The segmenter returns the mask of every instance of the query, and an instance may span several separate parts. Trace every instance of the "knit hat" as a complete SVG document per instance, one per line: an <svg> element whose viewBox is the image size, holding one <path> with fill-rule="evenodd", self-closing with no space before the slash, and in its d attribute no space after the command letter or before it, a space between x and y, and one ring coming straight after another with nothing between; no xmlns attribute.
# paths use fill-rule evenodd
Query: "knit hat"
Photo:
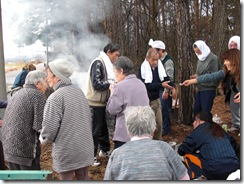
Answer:
<svg viewBox="0 0 244 184"><path fill-rule="evenodd" d="M158 40L152 41L154 40L150 39L148 44L153 48L155 48L165 50L165 45L162 41Z"/></svg>
<svg viewBox="0 0 244 184"><path fill-rule="evenodd" d="M54 74L59 78L62 80L64 80L68 78L72 75L73 71L70 65L67 60L63 59L57 59L48 63L49 67L53 74Z"/></svg>

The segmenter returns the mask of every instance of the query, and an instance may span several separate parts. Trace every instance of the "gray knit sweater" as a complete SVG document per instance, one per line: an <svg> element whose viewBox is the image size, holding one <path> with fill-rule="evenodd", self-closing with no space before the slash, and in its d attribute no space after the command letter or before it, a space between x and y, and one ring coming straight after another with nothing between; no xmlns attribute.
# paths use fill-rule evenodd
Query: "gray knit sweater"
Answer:
<svg viewBox="0 0 244 184"><path fill-rule="evenodd" d="M33 158L40 156L40 143L38 138L38 131L42 128L43 112L46 99L45 95L38 91L34 85L26 85L13 95L8 102L8 103L3 119L4 123L2 128L3 134L2 140L4 151L5 160L14 163L27 166L31 166Z"/></svg>
<svg viewBox="0 0 244 184"><path fill-rule="evenodd" d="M147 138L147 139L132 141L128 142L122 146L114 150L112 154L109 159L105 173L104 180L177 180L182 178L187 174L187 169L181 161L177 154L170 145L165 142L151 139Z"/></svg>
<svg viewBox="0 0 244 184"><path fill-rule="evenodd" d="M215 72L221 69L221 65L218 57L211 52L210 53L204 61L202 61L198 60L196 72L198 76ZM198 90L200 91L211 90L215 90L217 87L219 83L218 81L210 81L212 82L204 83L198 83Z"/></svg>
<svg viewBox="0 0 244 184"><path fill-rule="evenodd" d="M43 140L42 143L52 143L52 151L53 169L59 173L73 170L91 165L93 161L94 150L92 132L92 127L91 112L87 101L82 90L75 86L71 84L70 80L65 81L59 81L54 87L54 91L49 97L46 103L44 113L43 123L43 127L41 132L41 136Z"/></svg>

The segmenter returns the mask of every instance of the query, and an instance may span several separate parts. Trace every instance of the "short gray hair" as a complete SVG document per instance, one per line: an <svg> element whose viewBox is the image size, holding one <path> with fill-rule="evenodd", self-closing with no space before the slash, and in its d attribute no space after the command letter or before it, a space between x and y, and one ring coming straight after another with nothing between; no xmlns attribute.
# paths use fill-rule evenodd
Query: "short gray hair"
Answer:
<svg viewBox="0 0 244 184"><path fill-rule="evenodd" d="M133 74L134 65L133 63L128 57L124 56L120 56L115 62L113 65L116 70L119 71L121 69L123 69L124 75L127 76L131 74Z"/></svg>
<svg viewBox="0 0 244 184"><path fill-rule="evenodd" d="M35 71L30 71L27 75L25 80L25 84L31 84L36 85L37 82L42 82L47 76L48 75L44 72L39 70L33 70Z"/></svg>
<svg viewBox="0 0 244 184"><path fill-rule="evenodd" d="M155 48L149 48L146 54L146 57L150 59L152 55L153 54L158 55L157 49Z"/></svg>
<svg viewBox="0 0 244 184"><path fill-rule="evenodd" d="M130 136L137 136L150 135L155 131L156 127L155 113L154 112L150 106L131 106L126 108L124 113L125 115L125 122L127 130Z"/></svg>

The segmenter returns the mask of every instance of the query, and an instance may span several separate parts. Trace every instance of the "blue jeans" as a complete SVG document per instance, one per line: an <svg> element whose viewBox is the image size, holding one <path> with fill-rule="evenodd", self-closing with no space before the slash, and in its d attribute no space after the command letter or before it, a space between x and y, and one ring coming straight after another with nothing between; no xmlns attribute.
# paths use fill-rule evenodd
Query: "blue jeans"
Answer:
<svg viewBox="0 0 244 184"><path fill-rule="evenodd" d="M169 95L167 100L163 100L162 97L162 95L164 90L160 90L159 94L160 96L160 100L162 108L162 117L163 119L162 132L169 133L171 130L171 119L172 103L172 97L170 96Z"/></svg>
<svg viewBox="0 0 244 184"><path fill-rule="evenodd" d="M213 105L214 99L216 95L216 90L208 90L204 91L199 91L196 93L195 100L194 108L193 112L195 116L197 114L195 113L202 112L206 112L210 114L211 114L211 110Z"/></svg>

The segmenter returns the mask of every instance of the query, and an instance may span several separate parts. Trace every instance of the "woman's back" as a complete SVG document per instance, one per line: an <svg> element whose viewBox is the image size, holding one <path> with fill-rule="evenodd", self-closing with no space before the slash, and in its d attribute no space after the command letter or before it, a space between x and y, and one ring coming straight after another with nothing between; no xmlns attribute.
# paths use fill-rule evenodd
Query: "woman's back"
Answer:
<svg viewBox="0 0 244 184"><path fill-rule="evenodd" d="M211 126L211 123L205 122L192 131L192 132L185 140L180 147L178 151L180 155L189 154L197 154L200 160L201 160L202 170L206 173L206 177L210 179L226 179L227 175L236 170L240 167L239 159L237 157L235 150L232 145L232 142L234 145L234 139L230 137L227 133L224 133L223 137L213 136L210 126Z"/></svg>

